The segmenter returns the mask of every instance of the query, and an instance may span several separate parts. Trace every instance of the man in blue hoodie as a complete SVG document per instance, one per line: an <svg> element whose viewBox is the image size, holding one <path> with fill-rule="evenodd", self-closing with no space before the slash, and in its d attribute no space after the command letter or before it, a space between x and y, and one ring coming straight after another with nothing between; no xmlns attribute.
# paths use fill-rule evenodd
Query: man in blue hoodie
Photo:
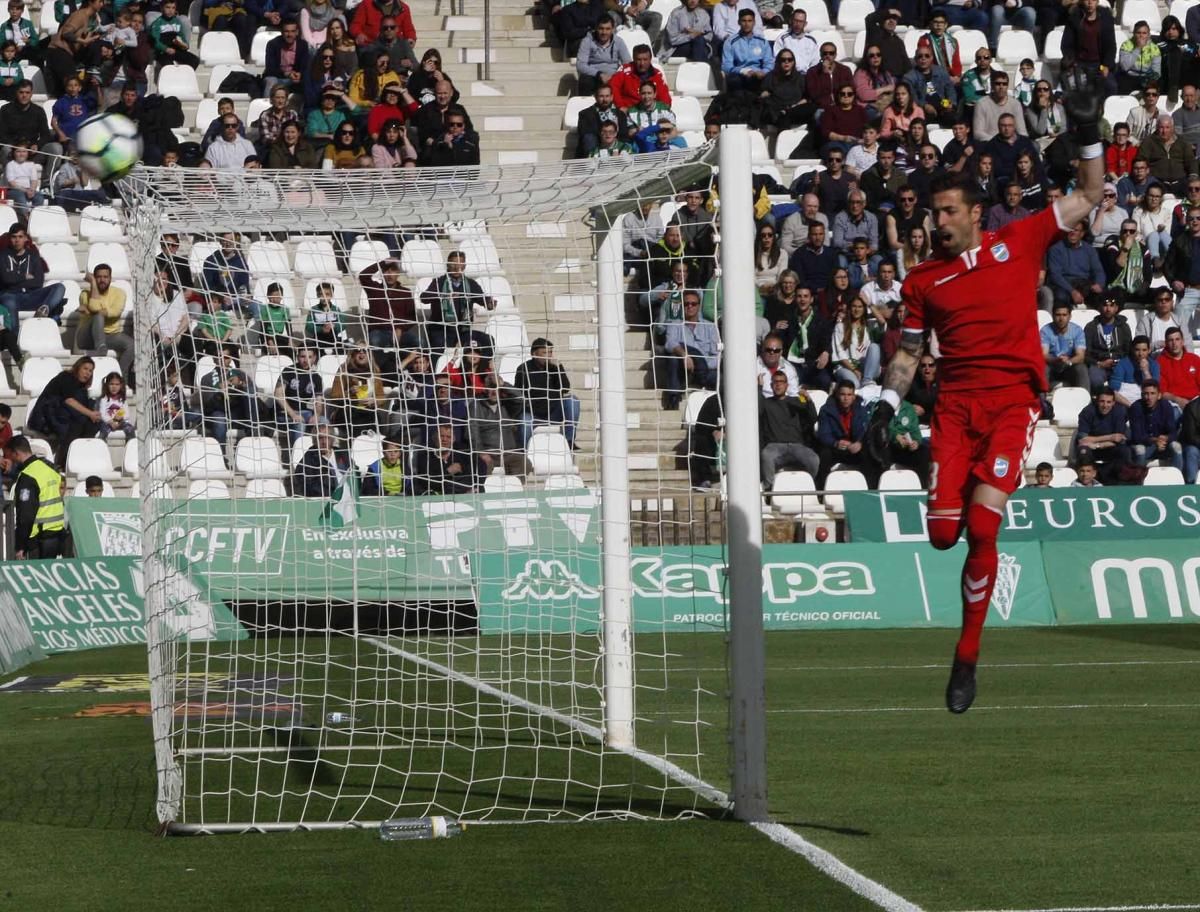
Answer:
<svg viewBox="0 0 1200 912"><path fill-rule="evenodd" d="M829 473L835 464L859 469L866 478L869 487L874 488L878 483L879 467L869 456L864 445L870 412L857 394L854 384L844 380L838 382L832 395L819 411L817 436L820 463L816 482L818 489L822 489Z"/></svg>

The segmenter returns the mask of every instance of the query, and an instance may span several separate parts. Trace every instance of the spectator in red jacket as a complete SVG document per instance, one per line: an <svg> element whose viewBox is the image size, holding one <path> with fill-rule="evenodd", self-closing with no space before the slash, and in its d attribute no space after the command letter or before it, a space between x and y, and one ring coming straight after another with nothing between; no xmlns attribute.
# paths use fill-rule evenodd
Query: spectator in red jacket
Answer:
<svg viewBox="0 0 1200 912"><path fill-rule="evenodd" d="M417 40L410 7L401 0L364 0L357 9L351 22L349 30L359 48L376 43L380 40L382 22L385 17L395 18L396 32L387 36L389 38L405 38L411 43Z"/></svg>
<svg viewBox="0 0 1200 912"><path fill-rule="evenodd" d="M1113 126L1113 141L1106 150L1105 157L1106 181L1115 182L1120 178L1129 175L1133 160L1138 154L1138 145L1132 142L1129 125L1121 121Z"/></svg>
<svg viewBox="0 0 1200 912"><path fill-rule="evenodd" d="M632 62L619 67L611 78L609 84L613 91L613 103L622 110L636 106L640 99L639 93L641 85L648 81L655 86L657 100L667 105L671 105L672 99L668 86L661 72L652 66L652 50L648 45L642 44L633 49Z"/></svg>
<svg viewBox="0 0 1200 912"><path fill-rule="evenodd" d="M1160 372L1161 392L1163 398L1182 408L1195 398L1200 395L1200 357L1186 349L1183 332L1177 327L1172 327L1166 332L1164 349L1157 358Z"/></svg>

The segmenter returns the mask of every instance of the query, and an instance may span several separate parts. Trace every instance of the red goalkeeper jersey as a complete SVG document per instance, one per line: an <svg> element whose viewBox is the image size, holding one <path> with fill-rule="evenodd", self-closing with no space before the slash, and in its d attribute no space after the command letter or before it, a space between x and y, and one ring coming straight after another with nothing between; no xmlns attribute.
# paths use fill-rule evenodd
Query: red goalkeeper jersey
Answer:
<svg viewBox="0 0 1200 912"><path fill-rule="evenodd" d="M1045 390L1045 365L1036 317L1038 280L1047 248L1064 234L1054 206L1039 213L1007 225L996 232L983 232L980 246L951 259L934 258L909 271L901 290L907 310L902 332L922 336L928 329L935 332L940 353L939 390L946 393L1023 387L1038 392Z"/></svg>

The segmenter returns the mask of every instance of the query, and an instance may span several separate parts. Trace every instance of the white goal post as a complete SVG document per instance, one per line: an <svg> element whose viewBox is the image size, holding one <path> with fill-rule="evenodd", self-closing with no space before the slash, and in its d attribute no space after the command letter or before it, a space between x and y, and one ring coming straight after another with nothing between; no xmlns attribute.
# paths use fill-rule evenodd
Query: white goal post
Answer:
<svg viewBox="0 0 1200 912"><path fill-rule="evenodd" d="M761 616L756 605L731 606L722 620L683 610L661 573L683 566L724 602L723 581L701 571L694 544L649 551L652 541L694 542L692 494L677 468L683 431L676 413L656 413L663 364L651 326L648 369L634 321L649 266L631 257L622 226L644 205L669 217L685 190L714 190L716 150L708 148L612 159L452 170L240 172L138 168L122 181L135 301L138 475L159 819L171 832L207 833L376 826L387 817L438 814L485 822L689 816L729 811L720 776L734 759L734 814L765 818ZM753 347L734 358L728 346L753 332L753 269L743 244L733 244L737 264L707 262L708 294L737 316L720 370L738 377L753 369ZM748 143L743 128L726 128L720 218L743 232L753 222ZM511 385L546 363L528 360L534 339L550 340L578 401L577 421L564 397L544 413ZM416 338L383 343L372 333L395 328L373 311L372 291L394 259L415 299ZM189 601L199 596L237 617L224 637L188 635ZM317 414L289 419L287 378L321 376ZM493 373L478 367L489 358L499 380L499 451L480 459ZM441 303L469 293L479 287L455 336L431 336ZM167 342L164 328L186 305L192 330ZM730 447L730 471L757 472L757 461ZM635 549L631 499L652 527ZM734 600L751 598L751 586L731 568ZM465 258L465 281L449 272L457 251ZM165 255L165 236L179 235L179 250ZM630 384L641 371L650 379L646 391ZM730 498L744 497L750 485L730 485ZM745 561L759 560L752 533ZM730 626L742 642L725 649Z"/></svg>

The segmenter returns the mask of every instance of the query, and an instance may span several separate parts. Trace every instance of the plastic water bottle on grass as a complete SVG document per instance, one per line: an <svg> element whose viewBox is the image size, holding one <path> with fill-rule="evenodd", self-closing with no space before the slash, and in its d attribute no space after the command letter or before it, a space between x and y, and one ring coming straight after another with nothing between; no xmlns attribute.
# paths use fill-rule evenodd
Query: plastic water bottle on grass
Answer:
<svg viewBox="0 0 1200 912"><path fill-rule="evenodd" d="M439 816L416 818L395 818L384 821L380 827L380 838L385 841L447 838L459 835L465 830L465 824Z"/></svg>

